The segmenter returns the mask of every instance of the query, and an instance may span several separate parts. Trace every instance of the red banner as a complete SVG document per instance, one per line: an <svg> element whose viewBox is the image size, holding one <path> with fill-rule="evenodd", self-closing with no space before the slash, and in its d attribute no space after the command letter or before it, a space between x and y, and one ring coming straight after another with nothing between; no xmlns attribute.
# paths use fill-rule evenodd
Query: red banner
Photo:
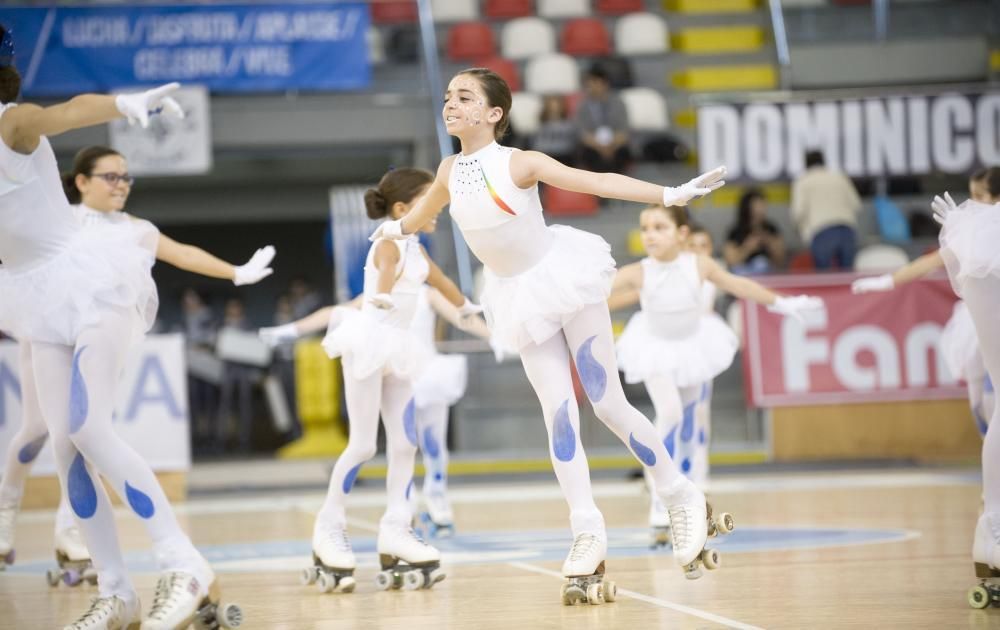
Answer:
<svg viewBox="0 0 1000 630"><path fill-rule="evenodd" d="M939 348L940 335L957 299L945 276L923 279L888 292L852 295L849 287L856 274L762 277L762 283L785 295L808 294L823 298L827 309L807 314L804 322L775 315L756 303L743 302L745 341L744 362L747 399L756 407L769 407L956 398L965 398L965 391L948 371Z"/></svg>

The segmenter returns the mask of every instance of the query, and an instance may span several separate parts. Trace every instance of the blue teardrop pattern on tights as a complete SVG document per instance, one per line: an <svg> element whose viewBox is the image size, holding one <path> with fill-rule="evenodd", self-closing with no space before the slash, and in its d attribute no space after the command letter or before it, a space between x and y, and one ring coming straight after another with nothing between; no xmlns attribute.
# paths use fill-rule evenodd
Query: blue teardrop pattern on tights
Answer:
<svg viewBox="0 0 1000 630"><path fill-rule="evenodd" d="M69 433L74 434L83 426L87 419L89 408L89 399L85 380L80 369L80 361L83 353L88 347L83 345L75 354L73 358L71 372L69 411Z"/></svg>
<svg viewBox="0 0 1000 630"><path fill-rule="evenodd" d="M629 439L629 445L636 456L641 462L647 466L654 466L657 459L655 454L652 449L639 442L630 432Z"/></svg>
<svg viewBox="0 0 1000 630"><path fill-rule="evenodd" d="M576 434L569 416L568 404L570 400L566 399L562 404L556 414L553 425L552 434L552 447L553 453L558 460L564 462L569 462L574 458L576 447Z"/></svg>
<svg viewBox="0 0 1000 630"><path fill-rule="evenodd" d="M31 462L36 458L46 442L49 434L43 434L42 436L24 445L18 452L18 461L23 464L27 464Z"/></svg>
<svg viewBox="0 0 1000 630"><path fill-rule="evenodd" d="M350 494L361 466L361 464L359 464L349 470L343 481L342 486L343 492L346 494Z"/></svg>
<svg viewBox="0 0 1000 630"><path fill-rule="evenodd" d="M77 453L69 469L67 481L69 500L75 514L82 519L89 519L95 514L97 507L97 492L82 455Z"/></svg>
<svg viewBox="0 0 1000 630"><path fill-rule="evenodd" d="M146 494L130 485L127 481L125 484L125 492L127 500L130 506L137 515L144 519L150 519L155 513L155 508L152 499Z"/></svg>
<svg viewBox="0 0 1000 630"><path fill-rule="evenodd" d="M415 420L415 401L412 397L404 409L403 420L404 430L407 438L413 446L417 446L417 432Z"/></svg>
<svg viewBox="0 0 1000 630"><path fill-rule="evenodd" d="M581 383L589 399L593 402L599 402L605 394L607 386L607 373L604 368L595 358L592 351L592 345L597 336L592 336L583 343L577 352L576 363Z"/></svg>

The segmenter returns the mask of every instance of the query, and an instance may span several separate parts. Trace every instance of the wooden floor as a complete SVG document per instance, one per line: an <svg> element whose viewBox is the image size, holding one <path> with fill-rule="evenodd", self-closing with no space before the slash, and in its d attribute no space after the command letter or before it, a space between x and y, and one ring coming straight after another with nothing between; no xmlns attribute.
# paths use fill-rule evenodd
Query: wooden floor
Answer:
<svg viewBox="0 0 1000 630"><path fill-rule="evenodd" d="M298 570L307 564L313 515L322 497L320 493L212 494L177 507L182 521L216 567L226 597L243 604L247 628L408 628L601 628L966 628L1000 627L1000 610L971 610L965 592L975 583L970 557L971 537L981 498L975 470L912 470L810 474L773 473L718 476L712 497L717 509L733 512L738 530L718 543L725 566L697 581L686 581L667 553L647 549L646 501L639 483L623 481L595 482L595 490L610 531L608 574L619 584L619 600L611 605L563 607L559 598L561 561L569 546L567 512L554 481L462 484L453 488L458 535L440 543L449 577L430 591L382 592L375 590L374 534L382 495L374 482L360 488L351 496L351 534L360 561L356 593L320 595L315 588L298 585ZM50 563L52 512L25 512L18 525L18 563L0 575L0 628L59 628L88 606L93 587L49 589L42 575ZM155 577L140 523L123 511L118 520L142 599L149 602Z"/></svg>

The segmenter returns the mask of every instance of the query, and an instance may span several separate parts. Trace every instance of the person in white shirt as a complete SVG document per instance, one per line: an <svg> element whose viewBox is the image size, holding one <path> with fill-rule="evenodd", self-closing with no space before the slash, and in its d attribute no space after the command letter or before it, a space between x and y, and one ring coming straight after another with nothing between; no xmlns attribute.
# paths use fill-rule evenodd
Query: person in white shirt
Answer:
<svg viewBox="0 0 1000 630"><path fill-rule="evenodd" d="M857 214L861 208L861 201L853 184L843 173L827 168L821 151L809 151L805 156L806 170L793 182L791 214L799 228L803 241L809 244L816 270L841 269L852 269L857 248L856 241Z"/></svg>

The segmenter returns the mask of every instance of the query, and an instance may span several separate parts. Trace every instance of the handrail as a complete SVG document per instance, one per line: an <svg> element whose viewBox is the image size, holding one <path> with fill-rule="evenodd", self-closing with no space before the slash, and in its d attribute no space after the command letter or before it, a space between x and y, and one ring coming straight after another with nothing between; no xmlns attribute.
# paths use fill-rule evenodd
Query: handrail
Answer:
<svg viewBox="0 0 1000 630"><path fill-rule="evenodd" d="M791 63L789 47L783 12L780 0L769 0L769 9L777 56L782 87L787 88L790 78L790 67Z"/></svg>

